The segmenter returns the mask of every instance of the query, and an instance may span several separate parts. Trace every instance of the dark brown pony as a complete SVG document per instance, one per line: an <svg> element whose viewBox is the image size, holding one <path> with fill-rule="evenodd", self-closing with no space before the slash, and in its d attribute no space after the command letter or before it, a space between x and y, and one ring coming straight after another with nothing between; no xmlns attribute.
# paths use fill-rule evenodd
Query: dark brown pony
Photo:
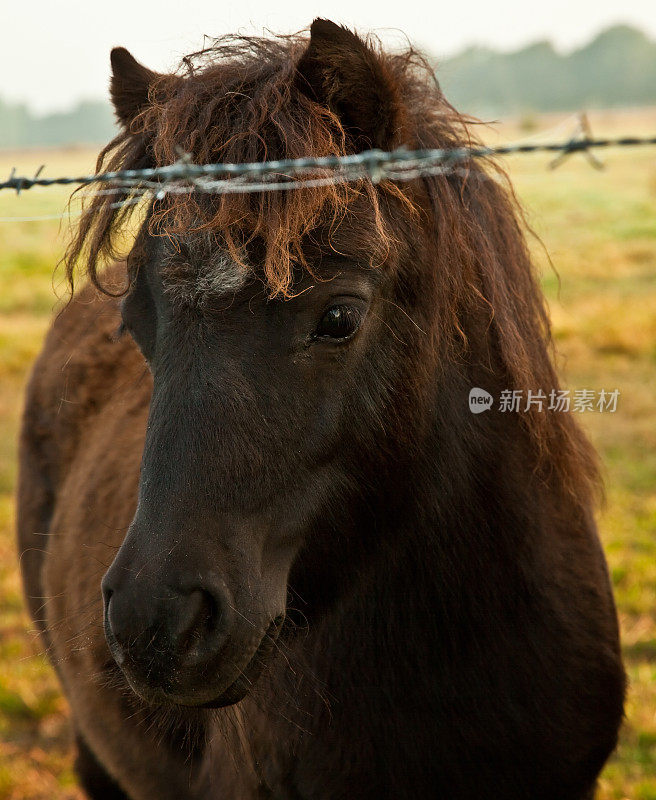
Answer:
<svg viewBox="0 0 656 800"><path fill-rule="evenodd" d="M197 798L315 800L402 798L572 800L592 797L597 776L616 741L625 693L616 615L592 512L597 483L594 454L570 415L547 410L469 412L470 389L553 391L559 386L550 358L549 324L510 191L493 165L474 164L405 183L361 183L257 194L168 194L143 210L129 255L100 274L99 263L120 253L132 204L116 208L116 196L96 193L69 252L69 275L82 257L91 279L56 319L30 381L21 445L19 537L27 599L71 706L81 780L91 798ZM451 108L416 53L390 54L329 21L315 20L308 37L225 40L185 60L178 75L155 75L121 49L113 51L112 98L123 130L99 157L99 170L171 164L181 148L200 163L350 153L373 147L448 147L470 143L467 122Z"/></svg>

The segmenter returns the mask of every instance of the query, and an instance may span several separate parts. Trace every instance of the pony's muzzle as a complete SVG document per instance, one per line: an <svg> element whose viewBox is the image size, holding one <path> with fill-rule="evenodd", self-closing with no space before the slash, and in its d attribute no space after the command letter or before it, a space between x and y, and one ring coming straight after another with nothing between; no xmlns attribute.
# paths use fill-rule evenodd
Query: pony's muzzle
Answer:
<svg viewBox="0 0 656 800"><path fill-rule="evenodd" d="M194 583L182 582L173 586L160 586L142 581L111 567L102 580L102 592L104 604L104 626L106 638L113 657L126 674L147 677L148 683L164 687L177 675L200 671L213 660L224 644L231 626L232 618L231 604L225 587L215 585L209 580L202 581L197 577Z"/></svg>

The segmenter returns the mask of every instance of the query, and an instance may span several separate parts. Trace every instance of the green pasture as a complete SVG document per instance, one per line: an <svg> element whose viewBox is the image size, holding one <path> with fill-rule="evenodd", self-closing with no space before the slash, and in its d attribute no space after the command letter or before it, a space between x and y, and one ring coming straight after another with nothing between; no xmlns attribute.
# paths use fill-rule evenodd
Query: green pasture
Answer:
<svg viewBox="0 0 656 800"><path fill-rule="evenodd" d="M600 451L604 465L608 500L598 520L612 575L621 621L625 659L630 681L627 715L619 748L603 773L598 796L603 800L656 800L656 149L604 151L605 170L595 172L580 155L573 155L555 171L547 170L548 156L513 157L506 162L531 224L550 255L557 277L539 241L531 240L550 305L563 380L569 389L621 390L616 413L585 412L579 418ZM31 222L32 217L61 214L68 199L65 189L36 189L20 194L0 193L0 800L58 800L82 797L75 785L65 703L23 608L14 541L14 489L16 477L16 437L26 376L39 349L58 297L66 295L63 276L55 267L62 254L69 227L68 217ZM22 174L32 171L43 161L49 174L83 172L91 167L94 155L85 150L41 153L0 153L0 175L4 176L14 164ZM656 133L656 111L593 115L593 124L598 133ZM489 131L483 135L491 142L533 135L559 120L555 117ZM79 206L71 206L72 223Z"/></svg>

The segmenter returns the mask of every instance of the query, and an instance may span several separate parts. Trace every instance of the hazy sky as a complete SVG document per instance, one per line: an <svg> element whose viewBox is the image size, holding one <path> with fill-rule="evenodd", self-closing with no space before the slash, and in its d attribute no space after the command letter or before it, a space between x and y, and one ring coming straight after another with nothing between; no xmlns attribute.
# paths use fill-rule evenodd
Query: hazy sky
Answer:
<svg viewBox="0 0 656 800"><path fill-rule="evenodd" d="M0 26L3 32L0 54L0 98L25 101L36 111L68 108L80 99L106 97L109 65L108 52L113 45L125 45L146 65L161 70L175 66L180 56L201 46L204 33L213 36L239 31L262 33L263 27L278 32L290 32L306 27L315 16L325 16L363 31L375 30L385 39L398 40L400 30L416 43L441 57L473 43L511 49L537 39L549 38L562 50L579 45L610 24L623 22L637 25L656 38L656 0L510 0L455 2L408 0L386 3L376 0L277 0L231 0L102 0L0 0Z"/></svg>

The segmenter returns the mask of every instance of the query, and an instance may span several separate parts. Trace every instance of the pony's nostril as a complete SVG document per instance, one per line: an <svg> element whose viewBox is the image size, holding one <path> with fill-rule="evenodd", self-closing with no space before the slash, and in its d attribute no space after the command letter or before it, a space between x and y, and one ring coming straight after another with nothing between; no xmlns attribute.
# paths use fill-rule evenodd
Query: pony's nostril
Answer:
<svg viewBox="0 0 656 800"><path fill-rule="evenodd" d="M115 660L119 666L125 661L125 654L114 632L112 622L112 590L103 590L104 616L103 622L106 641Z"/></svg>
<svg viewBox="0 0 656 800"><path fill-rule="evenodd" d="M199 588L192 591L187 597L178 622L175 638L177 651L191 656L213 650L217 643L223 624L223 615L221 609L221 604L215 596L203 589Z"/></svg>
<svg viewBox="0 0 656 800"><path fill-rule="evenodd" d="M109 575L110 570L104 574L104 575L101 581L101 591L104 603L105 607L106 606L113 592L113 590L110 584Z"/></svg>
<svg viewBox="0 0 656 800"><path fill-rule="evenodd" d="M103 587L102 594L103 602L104 614L107 615L111 599L113 592L111 589Z"/></svg>

